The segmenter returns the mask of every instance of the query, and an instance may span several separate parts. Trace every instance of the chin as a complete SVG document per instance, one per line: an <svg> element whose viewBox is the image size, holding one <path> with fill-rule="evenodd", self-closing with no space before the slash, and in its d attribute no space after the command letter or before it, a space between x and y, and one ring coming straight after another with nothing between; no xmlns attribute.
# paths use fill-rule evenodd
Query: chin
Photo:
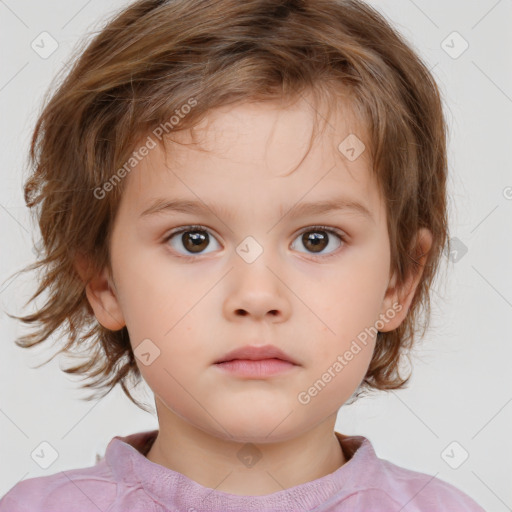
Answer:
<svg viewBox="0 0 512 512"><path fill-rule="evenodd" d="M242 443L265 444L283 442L292 439L297 436L297 425L293 425L287 420L293 416L293 414L283 421L283 416L275 414L270 417L264 417L257 414L246 416L217 418L222 428L217 423L211 424L207 430L209 433L225 441Z"/></svg>

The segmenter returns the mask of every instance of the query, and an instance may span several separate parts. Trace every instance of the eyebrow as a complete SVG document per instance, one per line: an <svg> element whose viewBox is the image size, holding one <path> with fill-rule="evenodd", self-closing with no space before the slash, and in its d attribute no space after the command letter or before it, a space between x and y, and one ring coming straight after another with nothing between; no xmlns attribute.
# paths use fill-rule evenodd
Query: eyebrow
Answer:
<svg viewBox="0 0 512 512"><path fill-rule="evenodd" d="M344 197L340 197L327 200L305 203L300 203L294 206L286 208L281 206L279 213L281 217L288 215L300 217L300 216L315 215L338 211L346 211L363 217L374 222L376 222L369 208L364 204L356 200ZM213 213L220 217L224 216L230 219L235 218L235 213L231 212L221 205L212 204L208 205L200 201L179 199L172 199L158 198L152 201L151 205L140 214L141 218L152 216L158 214L162 214L176 212L195 214L200 213Z"/></svg>

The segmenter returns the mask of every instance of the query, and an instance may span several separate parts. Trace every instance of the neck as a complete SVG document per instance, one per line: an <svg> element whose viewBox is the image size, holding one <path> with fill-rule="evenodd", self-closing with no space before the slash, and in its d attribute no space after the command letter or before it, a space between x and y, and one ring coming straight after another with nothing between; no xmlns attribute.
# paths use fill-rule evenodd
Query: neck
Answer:
<svg viewBox="0 0 512 512"><path fill-rule="evenodd" d="M336 414L332 415L319 425L293 438L265 443L255 440L248 442L215 436L194 427L167 409L164 419L159 413L160 429L158 435L146 456L150 461L180 473L203 486L235 495L259 496L281 491L325 476L335 471L346 462L341 446L334 432Z"/></svg>

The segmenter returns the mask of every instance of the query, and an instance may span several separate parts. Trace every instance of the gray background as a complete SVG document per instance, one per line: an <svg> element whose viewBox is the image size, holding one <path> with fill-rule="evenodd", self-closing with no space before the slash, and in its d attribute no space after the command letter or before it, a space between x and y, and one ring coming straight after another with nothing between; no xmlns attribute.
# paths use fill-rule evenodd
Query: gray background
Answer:
<svg viewBox="0 0 512 512"><path fill-rule="evenodd" d="M381 394L341 408L335 429L343 433L369 436L379 456L405 467L439 477L469 494L489 512L512 511L512 378L511 374L512 280L511 265L512 175L510 161L512 102L511 33L512 1L396 0L370 3L386 15L427 62L442 89L449 126L450 190L450 227L457 253L444 258L449 277L434 290L432 327L415 351L413 376L408 389ZM38 238L21 195L29 140L47 86L82 36L99 28L105 16L126 5L127 1L74 0L28 1L0 0L0 62L1 153L0 224L2 243L0 251L0 451L0 496L22 479L95 464L95 453L102 454L111 437L157 428L156 417L138 410L118 389L102 400L87 403L78 399L87 393L78 390L78 382L61 371L62 357L34 371L34 367L54 353L52 346L28 351L16 347L13 341L22 328L4 312L19 313L35 283L27 276L7 278L33 260L32 243ZM52 445L58 458L44 470L30 454L40 452L42 441ZM42 46L40 33L47 31L59 46L50 56L40 54L51 49L49 38L38 53L31 47L33 41ZM143 384L137 396L152 404L150 392Z"/></svg>

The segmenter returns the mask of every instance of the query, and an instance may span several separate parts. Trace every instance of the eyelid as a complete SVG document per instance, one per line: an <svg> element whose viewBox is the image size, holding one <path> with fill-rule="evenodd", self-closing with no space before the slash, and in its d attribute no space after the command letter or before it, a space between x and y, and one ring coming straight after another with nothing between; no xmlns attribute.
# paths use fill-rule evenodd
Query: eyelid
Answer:
<svg viewBox="0 0 512 512"><path fill-rule="evenodd" d="M211 234L215 235L215 238L218 239L215 230L204 225L193 224L191 225L183 225L179 227L172 230L163 237L162 242L163 243L169 242L170 238L178 234L188 231L206 231Z"/></svg>
<svg viewBox="0 0 512 512"><path fill-rule="evenodd" d="M346 240L349 238L349 235L345 232L333 226L321 225L310 225L301 229L297 232L297 236L305 232L310 231L315 229L328 231L329 232L333 232L342 238ZM174 235L185 231L202 230L208 231L212 233L216 233L213 229L204 225L194 224L189 225L184 225L173 230L164 236L164 241L168 241L169 238Z"/></svg>
<svg viewBox="0 0 512 512"><path fill-rule="evenodd" d="M199 230L208 231L214 233L214 230L204 225L194 224L191 224L187 225L183 225L172 230L167 234L164 237L164 241L166 241L172 236L182 232L189 231Z"/></svg>
<svg viewBox="0 0 512 512"><path fill-rule="evenodd" d="M337 235L341 237L339 238L348 239L348 235L343 231L338 228L332 226L322 225L313 225L305 227L300 230L299 230L298 234L301 234L308 231L319 230L323 230L328 232L337 234Z"/></svg>

